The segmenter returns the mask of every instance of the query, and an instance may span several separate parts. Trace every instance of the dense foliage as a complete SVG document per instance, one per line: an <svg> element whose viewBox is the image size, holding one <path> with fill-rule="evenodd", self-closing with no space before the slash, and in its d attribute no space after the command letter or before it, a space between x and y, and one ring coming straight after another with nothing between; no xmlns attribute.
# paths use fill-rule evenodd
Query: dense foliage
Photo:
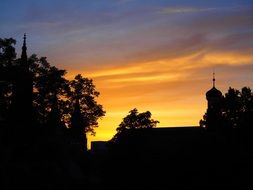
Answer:
<svg viewBox="0 0 253 190"><path fill-rule="evenodd" d="M116 141L126 132L128 132L132 130L150 128L154 128L160 122L151 118L152 115L150 111L148 111L140 113L138 111L135 107L134 109L130 110L128 115L127 115L119 125L120 126L116 129L117 131L116 135L113 137L112 141Z"/></svg>
<svg viewBox="0 0 253 190"><path fill-rule="evenodd" d="M235 89L230 87L227 92L226 92L224 97L222 97L221 110L221 114L219 119L220 123L219 124L221 128L226 129L234 129L251 130L251 126L253 122L253 94L250 88L248 87L244 87L240 90ZM204 127L208 126L208 124L207 120L208 114L206 113L200 123L201 126Z"/></svg>
<svg viewBox="0 0 253 190"><path fill-rule="evenodd" d="M27 59L33 82L33 111L37 122L42 126L47 125L50 119L50 114L53 110L56 111L65 127L69 127L73 126L71 123L71 118L74 113L75 103L78 99L79 105L80 113L77 119L81 121L82 126L78 128L84 133L91 132L89 133L95 134L94 128L98 127L98 119L105 115L102 105L98 104L96 98L100 95L91 79L86 78L79 74L72 80L67 80L65 76L67 72L54 66L51 66L45 57L38 57L34 54ZM16 66L20 63L20 59L16 59L15 45L16 41L11 38L7 39L0 39L0 85L1 113L8 114L9 108L12 102L12 78L15 73Z"/></svg>

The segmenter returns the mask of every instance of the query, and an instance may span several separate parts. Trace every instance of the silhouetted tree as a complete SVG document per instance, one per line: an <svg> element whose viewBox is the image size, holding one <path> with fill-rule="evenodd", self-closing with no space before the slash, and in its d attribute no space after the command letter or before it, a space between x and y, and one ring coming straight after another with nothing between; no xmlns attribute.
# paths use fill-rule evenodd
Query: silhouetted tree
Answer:
<svg viewBox="0 0 253 190"><path fill-rule="evenodd" d="M240 91L232 88L230 87L225 95L223 109L223 115L225 122L225 126L235 128L239 126L240 117L241 113L241 109L242 103L240 97Z"/></svg>
<svg viewBox="0 0 253 190"><path fill-rule="evenodd" d="M67 95L69 91L69 87L68 80L65 79L64 76L66 73L66 71L55 67L50 65L45 57L37 58L37 55L32 55L28 61L30 64L30 68L33 74L34 82L34 100L33 102L39 122L42 124L47 124L48 116L52 108L53 104L57 106L61 116L61 119L63 119L63 115L66 111L66 107Z"/></svg>
<svg viewBox="0 0 253 190"><path fill-rule="evenodd" d="M14 74L13 71L13 65L15 65L16 61L16 54L14 44L15 46L16 42L13 38L6 38L4 39L0 38L0 105L0 113L4 114L6 115L10 106L11 100L12 85L9 82L10 77L11 77L10 73ZM8 79L8 81L5 80Z"/></svg>
<svg viewBox="0 0 253 190"><path fill-rule="evenodd" d="M152 115L150 111L142 112L143 113L138 113L138 109L134 108L129 113L123 120L120 124L118 128L116 129L117 131L116 135L113 137L112 141L117 141L124 132L131 130L141 129L146 128L152 128L156 127L157 123L159 123L159 121L152 119L151 118Z"/></svg>
<svg viewBox="0 0 253 190"><path fill-rule="evenodd" d="M253 94L250 88L248 87L243 87L240 91L236 89L230 87L224 97L222 102L221 107L222 114L220 115L219 122L219 126L223 129L242 129L247 131L252 130L251 128L253 121ZM207 117L208 119L210 113L206 111L206 113L200 121L200 126L202 127L206 127L207 123Z"/></svg>
<svg viewBox="0 0 253 190"><path fill-rule="evenodd" d="M15 40L12 38L6 38L4 39L0 38L0 67L9 67L14 64L14 60L16 59L16 54L14 45L16 44L16 40Z"/></svg>
<svg viewBox="0 0 253 190"><path fill-rule="evenodd" d="M83 138L86 142L86 133L90 133L95 136L95 128L98 127L98 119L104 116L105 115L105 111L103 109L102 105L98 104L96 100L96 99L99 95L99 93L96 89L94 84L92 80L84 77L81 76L83 75L77 74L74 79L69 82L70 86L70 92L69 96L70 104L72 105L68 106L74 109L72 109L71 118L69 124L73 131L76 135L79 135L79 138Z"/></svg>
<svg viewBox="0 0 253 190"><path fill-rule="evenodd" d="M21 58L17 59L14 46L16 42L14 39L0 39L0 138L0 145L1 151L7 156L1 157L0 169L1 167L0 177L5 180L6 179L16 185L21 181L25 183L25 180L30 179L39 185L46 184L55 186L55 184L66 184L77 183L84 184L86 179L88 160L80 149L73 149L69 142L72 141L67 139L69 130L67 128L74 129L77 133L73 137L79 141L78 144L83 144L82 148L86 149L86 133L89 132L95 135L95 128L98 127L98 119L105 115L102 105L98 104L96 99L99 95L92 80L77 75L74 80L70 81L65 78L66 71L50 65L45 57L38 58L35 54L27 58L26 35L24 35ZM73 165L77 168L78 172L74 173L75 170L70 169Z"/></svg>
<svg viewBox="0 0 253 190"><path fill-rule="evenodd" d="M94 135L95 133L95 128L98 127L98 119L105 115L105 112L100 104L97 103L96 99L100 93L96 90L92 80L81 76L82 75L77 75L74 80L70 81L65 78L66 71L50 65L45 56L39 58L34 54L28 58L27 63L29 67L29 71L32 75L33 87L33 107L35 119L43 126L48 125L52 125L52 123L60 123L70 127L74 126L85 134L88 132ZM1 113L7 113L12 100L12 82L9 78L15 75L15 70L20 61L18 58L17 60L14 46L16 42L13 38L9 39L0 39L0 96L1 108L0 106ZM61 122L57 121L52 121L53 117L61 120ZM79 108L75 105L75 101L79 103ZM78 109L80 109L80 115L76 114Z"/></svg>
<svg viewBox="0 0 253 190"><path fill-rule="evenodd" d="M249 130L253 130L252 126L253 122L253 94L250 88L248 87L243 87L241 91L241 98L240 96L241 102L241 110L240 125L241 125L243 129Z"/></svg>

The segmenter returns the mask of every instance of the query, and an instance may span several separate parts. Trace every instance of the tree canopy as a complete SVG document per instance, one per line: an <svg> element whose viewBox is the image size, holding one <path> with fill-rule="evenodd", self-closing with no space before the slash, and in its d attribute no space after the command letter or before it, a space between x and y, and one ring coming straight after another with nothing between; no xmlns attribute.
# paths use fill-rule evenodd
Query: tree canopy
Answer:
<svg viewBox="0 0 253 190"><path fill-rule="evenodd" d="M27 60L29 67L29 71L32 77L33 87L33 113L37 122L40 126L47 126L50 121L51 123L53 118L58 119L67 129L75 126L75 120L80 120L79 131L84 135L87 133L95 134L95 128L98 127L98 119L104 116L105 112L102 106L97 101L99 94L92 80L81 75L82 74L77 74L73 80L66 79L66 70L57 68L56 66L51 66L46 57L39 57L33 53ZM1 110L0 114L4 113L8 116L9 107L12 103L12 96L13 92L12 85L12 78L15 74L15 69L21 60L16 58L15 46L16 41L12 38L6 39L0 39L0 90ZM77 118L76 112L80 112ZM75 106L78 101L79 107Z"/></svg>
<svg viewBox="0 0 253 190"><path fill-rule="evenodd" d="M140 113L138 111L135 107L134 109L130 110L128 115L125 117L124 117L122 122L120 123L118 128L116 129L117 131L116 135L113 137L113 141L117 141L124 132L126 131L139 129L152 128L156 127L156 125L160 122L151 118L152 115L150 111L148 111Z"/></svg>
<svg viewBox="0 0 253 190"><path fill-rule="evenodd" d="M90 79L82 77L83 76L79 74L77 75L76 75L74 79L69 82L70 88L69 98L70 102L70 108L72 108L72 113L74 113L80 112L78 117L80 118L75 118L80 120L80 122L79 123L84 130L84 132L90 132L91 134L95 134L94 128L98 127L98 122L97 122L99 118L105 115L105 111L103 109L102 105L98 104L96 100L100 93L96 90L95 86L93 83L92 79ZM75 125L74 123L70 123L70 126L74 127ZM72 119L73 117L74 115L72 115ZM77 115L75 115L75 117L77 117Z"/></svg>
<svg viewBox="0 0 253 190"><path fill-rule="evenodd" d="M235 89L230 87L223 97L222 98L221 113L219 120L219 124L221 128L226 129L242 129L247 131L252 130L251 124L252 126L253 120L253 94L250 88L248 87L244 87L240 90ZM207 119L208 115L208 111L200 121L200 126L204 127L208 125Z"/></svg>

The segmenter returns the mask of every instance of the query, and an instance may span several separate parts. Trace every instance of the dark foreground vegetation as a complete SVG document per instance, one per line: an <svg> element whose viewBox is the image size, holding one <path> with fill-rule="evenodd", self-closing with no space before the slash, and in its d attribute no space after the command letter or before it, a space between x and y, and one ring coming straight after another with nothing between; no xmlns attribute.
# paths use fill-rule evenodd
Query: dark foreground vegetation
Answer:
<svg viewBox="0 0 253 190"><path fill-rule="evenodd" d="M200 123L200 126L191 127L163 128L155 128L158 121L152 119L149 111L141 113L136 109L131 110L119 126L115 135L110 141L104 143L102 149L87 150L86 132L96 133L94 129L98 126L97 120L106 113L96 99L100 95L91 80L78 75L72 80L68 80L64 77L67 72L50 65L44 57L38 58L35 54L27 58L26 47L26 37L24 36L21 58L17 59L14 46L15 39L0 39L0 189L24 188L43 189L173 189L218 189L223 188L252 189L253 151L252 125L253 121L253 96L250 88L245 87L240 91L230 88L224 97L214 86L206 95L208 103L207 111Z"/></svg>

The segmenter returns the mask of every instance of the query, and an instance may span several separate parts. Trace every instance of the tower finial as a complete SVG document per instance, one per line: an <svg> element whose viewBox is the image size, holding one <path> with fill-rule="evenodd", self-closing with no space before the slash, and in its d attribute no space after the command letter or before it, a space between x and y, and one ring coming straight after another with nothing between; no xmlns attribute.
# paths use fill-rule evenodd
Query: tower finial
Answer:
<svg viewBox="0 0 253 190"><path fill-rule="evenodd" d="M213 87L215 87L215 71L213 71Z"/></svg>
<svg viewBox="0 0 253 190"><path fill-rule="evenodd" d="M26 50L27 52L26 41L26 33L24 33L23 42L22 50L21 59L25 61L27 60L27 54Z"/></svg>
<svg viewBox="0 0 253 190"><path fill-rule="evenodd" d="M25 46L26 44L26 33L24 33L24 38L23 36Z"/></svg>

